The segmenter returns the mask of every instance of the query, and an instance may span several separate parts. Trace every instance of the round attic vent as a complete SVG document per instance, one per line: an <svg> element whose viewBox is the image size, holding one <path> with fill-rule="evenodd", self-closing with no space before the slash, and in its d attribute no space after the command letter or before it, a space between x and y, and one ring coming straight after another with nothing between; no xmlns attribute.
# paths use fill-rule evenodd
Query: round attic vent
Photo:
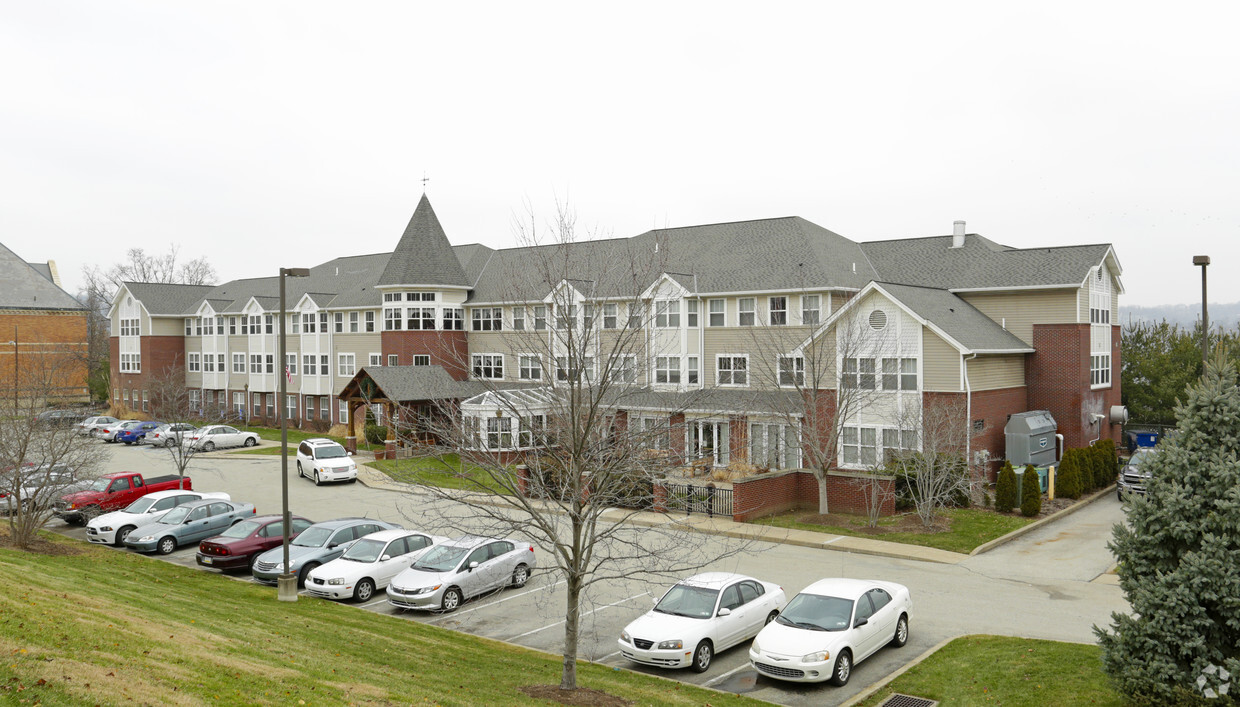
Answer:
<svg viewBox="0 0 1240 707"><path fill-rule="evenodd" d="M883 310L873 310L869 316L869 326L876 331L884 329L887 324L887 316Z"/></svg>

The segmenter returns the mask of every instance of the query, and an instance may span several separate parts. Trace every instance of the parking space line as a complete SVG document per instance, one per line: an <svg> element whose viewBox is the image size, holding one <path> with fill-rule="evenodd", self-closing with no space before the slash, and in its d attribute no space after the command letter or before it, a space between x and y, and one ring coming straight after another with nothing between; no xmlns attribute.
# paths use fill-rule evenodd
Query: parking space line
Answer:
<svg viewBox="0 0 1240 707"><path fill-rule="evenodd" d="M365 604L359 605L359 608L365 608L382 603L386 603L387 599L385 595L385 597L381 599L374 600Z"/></svg>
<svg viewBox="0 0 1240 707"><path fill-rule="evenodd" d="M704 687L710 687L724 680L734 674L743 670L748 669L752 666L747 662L730 671L711 679L703 684Z"/></svg>
<svg viewBox="0 0 1240 707"><path fill-rule="evenodd" d="M582 612L579 616L583 618L603 609L614 607L637 598L644 596L648 596L649 592L644 592L613 603L596 608L587 612ZM512 642L529 635L566 623L563 619L554 623L518 635L504 640Z"/></svg>
<svg viewBox="0 0 1240 707"><path fill-rule="evenodd" d="M601 663L605 662L621 654L621 651L616 651L601 658L596 661Z"/></svg>
<svg viewBox="0 0 1240 707"><path fill-rule="evenodd" d="M515 599L536 591L549 590L566 582L566 580L560 580L560 581L546 587L535 587L519 593L511 595L495 601L471 607L471 608L450 613L444 613L427 621L427 623L433 623L441 619L454 618L473 611L490 607L511 599Z"/></svg>

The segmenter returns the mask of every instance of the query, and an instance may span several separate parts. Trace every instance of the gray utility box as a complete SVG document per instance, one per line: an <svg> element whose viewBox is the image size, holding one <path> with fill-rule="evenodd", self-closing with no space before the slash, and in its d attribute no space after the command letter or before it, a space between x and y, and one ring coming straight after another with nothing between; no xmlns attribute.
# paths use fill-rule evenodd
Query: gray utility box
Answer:
<svg viewBox="0 0 1240 707"><path fill-rule="evenodd" d="M1015 468L1030 464L1041 467L1058 463L1056 438L1057 424L1049 411L1029 411L1012 415L1005 426L1006 450L1006 457Z"/></svg>

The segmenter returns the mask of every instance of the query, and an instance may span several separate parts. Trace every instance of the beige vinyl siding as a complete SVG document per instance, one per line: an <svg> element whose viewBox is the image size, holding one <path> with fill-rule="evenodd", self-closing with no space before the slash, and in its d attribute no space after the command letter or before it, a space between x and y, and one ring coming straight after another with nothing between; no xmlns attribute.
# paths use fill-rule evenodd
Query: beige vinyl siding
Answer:
<svg viewBox="0 0 1240 707"><path fill-rule="evenodd" d="M150 317L150 332L145 331L142 333L158 336L184 336L184 318Z"/></svg>
<svg viewBox="0 0 1240 707"><path fill-rule="evenodd" d="M1077 322L1082 323L1090 323L1090 289L1088 281L1086 285L1076 290L1077 306L1078 317Z"/></svg>
<svg viewBox="0 0 1240 707"><path fill-rule="evenodd" d="M960 297L997 323L1004 324L1008 330L1027 344L1032 345L1032 328L1034 324L1053 323L1076 323L1080 314L1080 288L1068 290L1028 291L1008 293L960 293ZM1083 321L1088 322L1088 294L1086 290L1083 299L1085 308Z"/></svg>
<svg viewBox="0 0 1240 707"><path fill-rule="evenodd" d="M967 361L970 386L973 391L1001 389L1024 386L1025 355L1010 355L1008 356L983 356Z"/></svg>
<svg viewBox="0 0 1240 707"><path fill-rule="evenodd" d="M927 391L950 392L958 392L962 390L960 375L961 367L961 356L958 350L929 329L923 327L923 357L922 361L924 381L923 389Z"/></svg>
<svg viewBox="0 0 1240 707"><path fill-rule="evenodd" d="M748 354L751 374L749 387L775 387L774 377L775 363L779 354L789 351L806 340L811 332L811 328L798 326L780 327L759 326L745 327L708 328L704 332L703 359L700 363L703 383L707 387L715 386L717 354ZM690 350L689 355L696 353Z"/></svg>
<svg viewBox="0 0 1240 707"><path fill-rule="evenodd" d="M545 369L554 363L546 360L547 347L542 336L531 337L529 332L506 333L502 332L472 332L468 333L468 345L470 356L465 363L467 369L472 370L472 354L503 354L504 380L518 381L518 363L517 352L542 354L544 358L543 365Z"/></svg>

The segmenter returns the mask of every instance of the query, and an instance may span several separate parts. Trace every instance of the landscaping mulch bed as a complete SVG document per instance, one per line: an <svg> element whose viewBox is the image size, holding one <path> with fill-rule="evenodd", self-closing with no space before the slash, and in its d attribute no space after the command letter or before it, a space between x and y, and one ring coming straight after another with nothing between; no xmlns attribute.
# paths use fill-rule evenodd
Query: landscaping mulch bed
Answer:
<svg viewBox="0 0 1240 707"><path fill-rule="evenodd" d="M41 537L36 537L28 547L22 548L11 541L8 526L0 526L0 547L25 551L37 554L51 556L67 556L81 554L82 550L74 544L49 542Z"/></svg>
<svg viewBox="0 0 1240 707"><path fill-rule="evenodd" d="M625 707L633 703L630 701L608 693L589 688L579 687L575 690L563 690L557 685L532 685L521 687L519 691L532 698L546 700L575 707Z"/></svg>
<svg viewBox="0 0 1240 707"><path fill-rule="evenodd" d="M861 515L839 513L821 514L810 513L796 516L798 522L815 525L854 529L857 533L875 536L880 536L897 533L920 534L932 534L951 530L951 518L941 517L935 525L928 528L923 525L919 516L913 511L907 511L892 517L884 517L878 527L866 527L866 518ZM1044 498L1038 518L1045 517L1078 503L1080 499L1060 498L1049 500ZM1019 517L1021 513L1017 510L1005 515ZM975 506L975 510L986 510Z"/></svg>

